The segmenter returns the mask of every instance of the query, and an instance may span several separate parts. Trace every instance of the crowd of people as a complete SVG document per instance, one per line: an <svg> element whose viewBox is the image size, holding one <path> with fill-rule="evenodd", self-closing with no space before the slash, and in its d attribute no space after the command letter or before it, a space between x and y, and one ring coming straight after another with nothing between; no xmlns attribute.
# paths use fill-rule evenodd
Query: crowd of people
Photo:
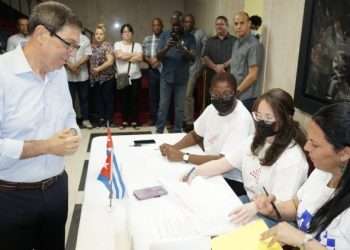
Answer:
<svg viewBox="0 0 350 250"><path fill-rule="evenodd" d="M151 20L152 34L145 37L142 43L134 41L134 27L130 24L124 24L120 29L121 40L113 44L108 41L105 25L101 24L97 25L91 40L81 32L77 50L70 56L65 65L69 82L69 87L73 103L78 114L81 127L90 129L96 126L115 126L114 121L116 88L120 90L121 108L123 120L120 128L131 126L137 129L140 125L139 116L139 100L142 77L148 78L149 109L150 117L149 125L155 125L157 133L163 133L167 121L174 116L174 122L172 132L192 131L195 116L194 107L194 90L199 79L205 71L204 84L204 93L205 98L204 107L210 104L209 95L209 85L214 74L222 72L229 72L234 75L238 85L237 94L249 111L261 88L258 80L262 65L263 57L263 48L256 33L251 32L250 27L259 28L260 23L252 25L251 21L257 20L255 15L250 19L248 14L240 11L235 17L234 23L235 31L233 36L229 32L229 20L224 16L218 16L215 20L216 34L212 37L208 37L202 29L196 27L195 18L192 14L183 15L181 11L175 11L170 19L171 30L163 31L163 20L157 17ZM8 39L7 47L8 51L15 49L17 45L25 43L28 39L28 19L22 16L18 21L18 28L19 32ZM147 69L141 71L141 61L147 65ZM174 111L169 110L173 103ZM79 21L82 31L84 25ZM78 97L79 105L76 100Z"/></svg>
<svg viewBox="0 0 350 250"><path fill-rule="evenodd" d="M185 174L184 181L190 182L198 176L222 175L243 204L228 215L230 220L237 224L246 224L257 216L263 219L270 228L262 234L262 239L309 250L346 250L350 248L350 111L350 102L341 101L325 106L313 115L305 132L294 118L295 110L293 98L284 90L276 88L261 94L261 84L258 80L262 65L263 47L259 40L251 31L251 22L248 13L240 12L234 16L235 37L229 34L227 17L219 16L215 19L216 34L208 39L203 31L195 27L195 17L175 11L171 18L171 30L163 32L163 21L157 17L152 20L153 34L145 38L143 44L133 41L134 30L131 24L124 24L120 30L122 40L112 44L107 41L105 26L100 24L96 28L92 43L81 33L82 25L70 8L58 2L46 1L34 7L28 22L27 34L15 49L0 56L0 207L0 247L8 250L17 249L64 249L68 199L67 175L64 169L64 156L75 153L79 147L81 136L73 106L78 95L83 127L90 128L89 88L93 88L97 105L93 109L99 127L113 123L114 102L116 87L122 91L123 119L122 128L129 126L138 127L137 106L141 75L139 62L147 61L150 81L150 110L157 133L163 133L169 115L170 99L174 96L174 132L182 132L184 123L189 132L175 144L161 144L160 153L169 160L195 164L190 172ZM202 67L206 67L207 106L196 120L193 116L193 89ZM199 144L205 155L197 155L186 152L186 147Z"/></svg>

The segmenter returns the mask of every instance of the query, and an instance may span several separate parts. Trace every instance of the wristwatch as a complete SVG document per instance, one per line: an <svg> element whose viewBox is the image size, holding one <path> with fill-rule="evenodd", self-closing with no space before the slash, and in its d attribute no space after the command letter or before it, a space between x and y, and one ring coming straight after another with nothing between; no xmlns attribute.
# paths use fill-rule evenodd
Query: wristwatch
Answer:
<svg viewBox="0 0 350 250"><path fill-rule="evenodd" d="M306 249L306 245L309 241L313 240L313 236L310 234L306 233L303 240L302 244L299 246L300 250L304 250Z"/></svg>
<svg viewBox="0 0 350 250"><path fill-rule="evenodd" d="M189 153L184 153L182 157L182 158L185 163L189 163L189 159L190 155Z"/></svg>

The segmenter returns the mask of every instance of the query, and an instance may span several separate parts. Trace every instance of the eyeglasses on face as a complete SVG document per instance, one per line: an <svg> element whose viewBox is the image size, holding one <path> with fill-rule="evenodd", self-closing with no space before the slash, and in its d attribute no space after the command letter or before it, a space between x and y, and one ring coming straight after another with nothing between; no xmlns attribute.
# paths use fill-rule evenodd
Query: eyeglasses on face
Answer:
<svg viewBox="0 0 350 250"><path fill-rule="evenodd" d="M55 32L48 28L47 26L43 25L50 33L50 35L56 37L58 39L65 45L66 49L78 50L81 47L77 44L73 43L67 41L60 36Z"/></svg>
<svg viewBox="0 0 350 250"><path fill-rule="evenodd" d="M226 101L232 99L230 98L234 97L234 94L226 94L222 95L210 94L210 99L213 100L222 99Z"/></svg>
<svg viewBox="0 0 350 250"><path fill-rule="evenodd" d="M260 121L264 121L267 124L274 124L272 123L276 122L276 120L273 116L266 114L268 115L264 115L258 112L254 112L256 111L252 112L253 119L258 122Z"/></svg>

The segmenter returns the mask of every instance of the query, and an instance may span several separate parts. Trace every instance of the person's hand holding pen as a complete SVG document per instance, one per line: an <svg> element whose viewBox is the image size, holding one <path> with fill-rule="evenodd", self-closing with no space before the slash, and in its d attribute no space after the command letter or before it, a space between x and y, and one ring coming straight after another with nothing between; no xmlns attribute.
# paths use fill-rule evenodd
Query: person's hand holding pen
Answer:
<svg viewBox="0 0 350 250"><path fill-rule="evenodd" d="M181 177L181 181L183 182L187 182L189 185L196 176L196 167L193 167Z"/></svg>
<svg viewBox="0 0 350 250"><path fill-rule="evenodd" d="M256 196L254 199L258 212L269 217L279 219L277 220L282 220L281 215L275 204L276 198L274 195L268 194L267 190L264 188L263 187L265 195L262 195Z"/></svg>

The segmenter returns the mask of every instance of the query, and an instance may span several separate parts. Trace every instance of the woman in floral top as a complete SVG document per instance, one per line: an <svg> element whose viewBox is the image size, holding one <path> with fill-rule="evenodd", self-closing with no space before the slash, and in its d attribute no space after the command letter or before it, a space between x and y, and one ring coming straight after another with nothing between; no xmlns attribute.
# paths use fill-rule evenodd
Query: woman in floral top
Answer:
<svg viewBox="0 0 350 250"><path fill-rule="evenodd" d="M114 101L115 85L113 63L114 63L113 48L111 44L105 40L106 36L106 32L105 28L103 24L99 24L95 30L94 39L92 45L92 55L90 58L90 78L94 85L96 91L95 94L95 99L98 122L98 126L105 126L107 121L112 125L113 112L114 106Z"/></svg>

